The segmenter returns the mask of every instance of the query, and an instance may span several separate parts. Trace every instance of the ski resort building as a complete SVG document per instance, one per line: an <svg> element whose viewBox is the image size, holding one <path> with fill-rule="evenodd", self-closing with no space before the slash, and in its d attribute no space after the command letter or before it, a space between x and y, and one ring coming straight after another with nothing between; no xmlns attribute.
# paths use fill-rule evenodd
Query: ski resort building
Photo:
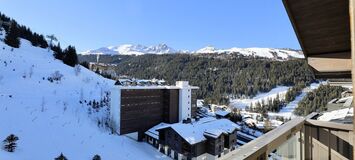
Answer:
<svg viewBox="0 0 355 160"><path fill-rule="evenodd" d="M111 90L111 96L110 115L112 126L115 132L121 135L131 133L138 133L138 140L141 141L144 136L144 132L156 125L163 122L168 124L177 123L187 119L190 119L194 117L196 109L196 97L194 91L199 87L190 86L188 82L184 81L178 81L175 86L128 86L116 85Z"/></svg>
<svg viewBox="0 0 355 160"><path fill-rule="evenodd" d="M161 152L176 160L185 160L189 159L204 160L214 160L222 157L227 154L231 151L235 150L237 142L237 131L240 130L240 126L234 123L227 119L218 119L211 117L208 117L200 119L192 120L188 119L183 121L183 122L171 124L161 123L153 127L145 132L145 140L149 143L155 147Z"/></svg>

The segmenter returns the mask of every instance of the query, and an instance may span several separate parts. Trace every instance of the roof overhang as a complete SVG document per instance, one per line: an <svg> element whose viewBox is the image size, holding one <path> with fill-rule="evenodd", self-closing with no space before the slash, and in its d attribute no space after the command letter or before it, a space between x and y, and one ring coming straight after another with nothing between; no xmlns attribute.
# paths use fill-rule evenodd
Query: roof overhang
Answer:
<svg viewBox="0 0 355 160"><path fill-rule="evenodd" d="M298 39L309 65L314 69L317 78L351 78L351 50L350 27L349 0L283 0L283 2Z"/></svg>

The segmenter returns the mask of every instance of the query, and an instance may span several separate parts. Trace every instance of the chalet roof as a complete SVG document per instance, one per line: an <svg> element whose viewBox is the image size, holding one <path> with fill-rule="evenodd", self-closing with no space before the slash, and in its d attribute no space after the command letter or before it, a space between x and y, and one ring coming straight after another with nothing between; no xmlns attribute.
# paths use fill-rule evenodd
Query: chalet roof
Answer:
<svg viewBox="0 0 355 160"><path fill-rule="evenodd" d="M158 139L159 139L159 131L158 133L157 129L160 128L164 127L168 125L167 123L161 123L151 128L147 131L146 130L145 134L148 135L153 138Z"/></svg>
<svg viewBox="0 0 355 160"><path fill-rule="evenodd" d="M318 77L331 78L350 78L351 64L350 20L349 9L349 0L283 0L286 9L300 44L309 64L316 70L316 74Z"/></svg>
<svg viewBox="0 0 355 160"><path fill-rule="evenodd" d="M198 121L197 121L190 123L181 123L169 124L161 127L157 127L156 131L157 130L168 128L172 129L176 132L190 144L195 144L203 141L206 140L206 136L210 137L215 138L219 137L222 134L226 134L231 133L237 129L240 130L240 126L227 119L216 119L212 117L205 117L207 118L202 118Z"/></svg>
<svg viewBox="0 0 355 160"><path fill-rule="evenodd" d="M228 116L226 115L230 114L230 112L222 110L219 110L215 112L215 114L223 117Z"/></svg>
<svg viewBox="0 0 355 160"><path fill-rule="evenodd" d="M329 111L331 112L324 112L319 118L318 116L318 120L323 121L328 121L340 123L352 123L353 118L353 108L351 107L349 108L345 108L337 110Z"/></svg>

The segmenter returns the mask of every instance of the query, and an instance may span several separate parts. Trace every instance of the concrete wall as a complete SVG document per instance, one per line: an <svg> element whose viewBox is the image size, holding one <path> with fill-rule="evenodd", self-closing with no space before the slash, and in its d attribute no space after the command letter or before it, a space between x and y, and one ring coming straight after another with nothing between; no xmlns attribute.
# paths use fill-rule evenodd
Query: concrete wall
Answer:
<svg viewBox="0 0 355 160"><path fill-rule="evenodd" d="M110 104L110 113L111 125L113 128L113 130L119 134L120 134L120 127L121 107L120 101L121 103L121 90L116 88L112 88L111 90L111 94L110 99L111 97Z"/></svg>
<svg viewBox="0 0 355 160"><path fill-rule="evenodd" d="M179 94L179 121L181 121L188 118L191 118L191 89L187 81L177 81L176 84L177 87L180 87Z"/></svg>

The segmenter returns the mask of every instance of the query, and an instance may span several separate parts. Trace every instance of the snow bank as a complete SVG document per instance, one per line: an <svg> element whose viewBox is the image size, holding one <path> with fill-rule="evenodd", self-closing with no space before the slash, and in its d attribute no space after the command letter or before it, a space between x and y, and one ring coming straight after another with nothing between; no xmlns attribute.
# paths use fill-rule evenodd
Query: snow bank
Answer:
<svg viewBox="0 0 355 160"><path fill-rule="evenodd" d="M61 152L69 159L91 159L95 154L99 154L101 158L106 160L115 159L162 159L167 158L154 148L145 143L139 143L125 136L111 135L110 132L102 127L98 127L98 120L103 119L108 115L107 106L88 114L90 107L81 101L100 100L115 82L104 78L82 67L77 75L74 69L53 58L52 53L45 49L34 47L27 40L21 40L21 47L17 49L12 49L0 41L0 140L5 139L8 135L13 133L19 137L18 147L14 153L11 153L0 150L0 159L22 160L25 159L53 159L58 156ZM50 82L47 78L57 71L62 75L61 80Z"/></svg>

